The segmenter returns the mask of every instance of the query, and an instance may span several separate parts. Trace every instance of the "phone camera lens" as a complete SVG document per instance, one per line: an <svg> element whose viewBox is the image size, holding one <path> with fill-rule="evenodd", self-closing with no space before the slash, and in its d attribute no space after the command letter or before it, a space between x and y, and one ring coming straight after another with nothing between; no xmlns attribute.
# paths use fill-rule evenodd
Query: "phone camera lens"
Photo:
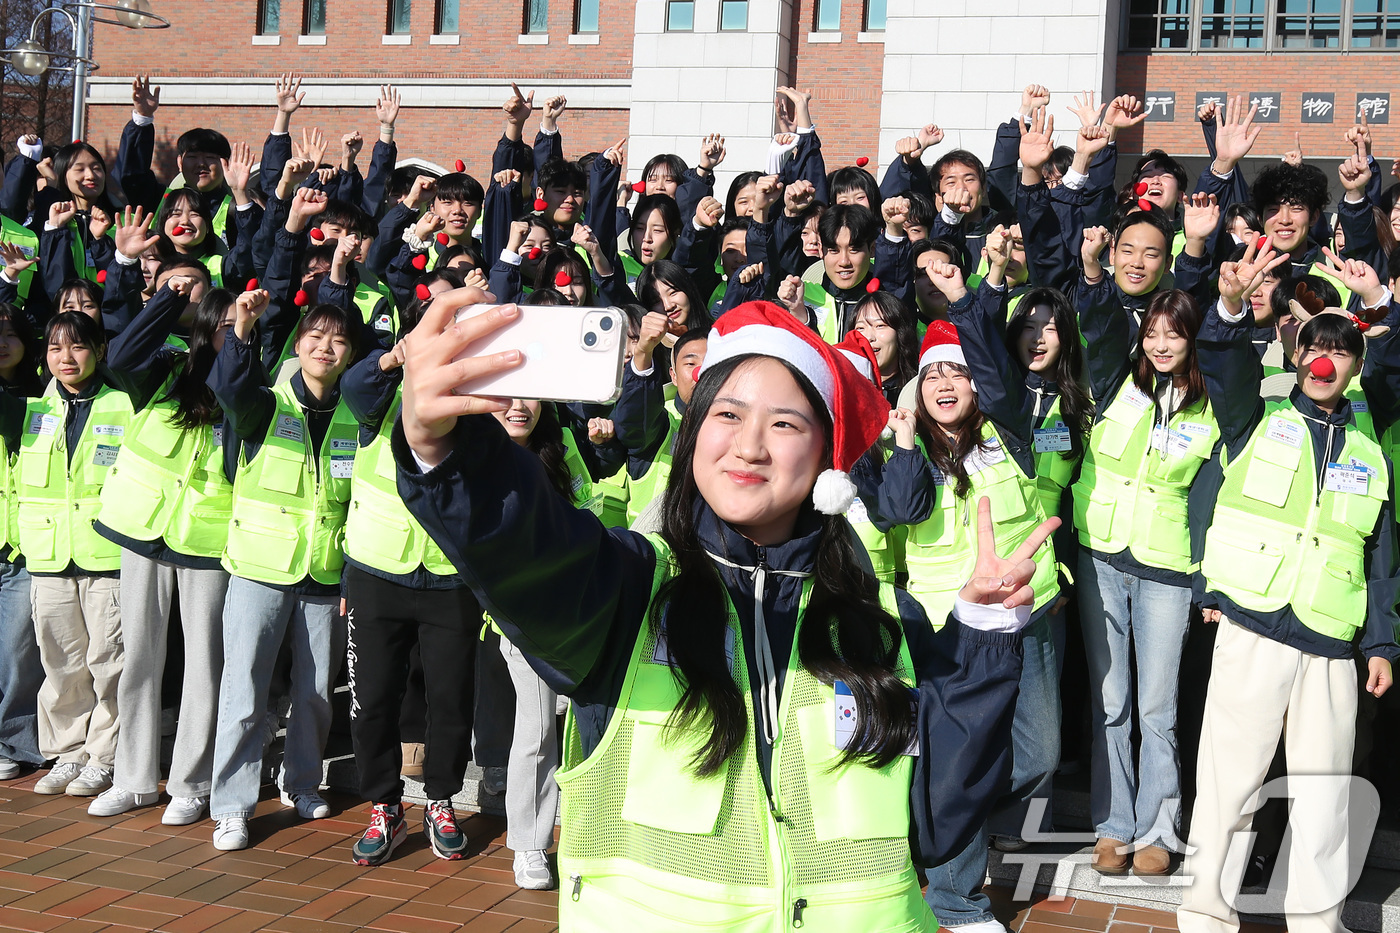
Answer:
<svg viewBox="0 0 1400 933"><path fill-rule="evenodd" d="M605 332L610 331L613 326L613 319L609 317L605 317L600 320L599 325L600 329Z"/></svg>
<svg viewBox="0 0 1400 933"><path fill-rule="evenodd" d="M586 347L592 347L597 343L598 335L593 332L586 332L583 338L583 342Z"/></svg>

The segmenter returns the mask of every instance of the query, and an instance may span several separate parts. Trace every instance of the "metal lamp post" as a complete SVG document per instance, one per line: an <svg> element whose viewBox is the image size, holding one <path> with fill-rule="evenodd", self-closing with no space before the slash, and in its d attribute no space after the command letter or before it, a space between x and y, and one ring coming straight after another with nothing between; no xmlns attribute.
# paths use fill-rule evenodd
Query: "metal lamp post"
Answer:
<svg viewBox="0 0 1400 933"><path fill-rule="evenodd" d="M151 11L149 0L113 0L107 3L76 0L61 6L48 7L39 12L32 23L28 40L19 42L0 55L15 71L28 76L39 76L49 70L73 72L74 78L74 92L71 127L73 140L85 137L86 113L85 109L88 75L99 67L91 57L91 36L94 23L105 23L134 29L167 28L171 25L167 19ZM72 32L72 43L67 51L49 51L36 41L38 25L50 14L58 14L68 19ZM54 59L68 59L72 64L56 66Z"/></svg>

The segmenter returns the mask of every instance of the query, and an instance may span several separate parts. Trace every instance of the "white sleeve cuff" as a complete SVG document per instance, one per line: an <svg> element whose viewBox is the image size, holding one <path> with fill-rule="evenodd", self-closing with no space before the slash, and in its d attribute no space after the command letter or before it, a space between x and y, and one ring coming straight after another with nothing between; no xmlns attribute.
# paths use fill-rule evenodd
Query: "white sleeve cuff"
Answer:
<svg viewBox="0 0 1400 933"><path fill-rule="evenodd" d="M557 128L553 130L547 130L541 127L536 131L541 135L548 136L552 136L557 135L559 131Z"/></svg>
<svg viewBox="0 0 1400 933"><path fill-rule="evenodd" d="M1227 323L1237 323L1244 319L1245 315L1251 311L1250 306L1246 303L1242 305L1239 313L1233 314L1229 312L1222 298L1217 300L1216 310L1221 319Z"/></svg>
<svg viewBox="0 0 1400 933"><path fill-rule="evenodd" d="M805 127L794 127L794 133L801 135L807 135L815 132L815 121L811 126Z"/></svg>
<svg viewBox="0 0 1400 933"><path fill-rule="evenodd" d="M775 138L770 144L767 159L767 174L778 174L788 156L796 147L796 141L787 144L779 143Z"/></svg>
<svg viewBox="0 0 1400 933"><path fill-rule="evenodd" d="M941 210L940 215L944 222L951 226L961 225L964 215L954 210L945 205Z"/></svg>
<svg viewBox="0 0 1400 933"><path fill-rule="evenodd" d="M522 257L517 253L512 251L507 248L503 248L499 257L500 261L509 265L516 266L520 266L522 262Z"/></svg>
<svg viewBox="0 0 1400 933"><path fill-rule="evenodd" d="M426 474L431 472L435 467L428 464L414 451L410 447L410 452L412 455L416 465L421 473Z"/></svg>
<svg viewBox="0 0 1400 933"><path fill-rule="evenodd" d="M1362 203L1365 198L1364 190L1348 190L1344 199L1346 203L1357 204Z"/></svg>
<svg viewBox="0 0 1400 933"><path fill-rule="evenodd" d="M1363 305L1364 307L1371 308L1387 307L1394 301L1394 295L1392 291L1389 287L1384 287L1384 294L1382 300L1373 305Z"/></svg>
<svg viewBox="0 0 1400 933"><path fill-rule="evenodd" d="M981 284L985 284L989 288L995 291L1000 292L1005 291L1005 285L1004 281L1001 283L994 283L984 277Z"/></svg>
<svg viewBox="0 0 1400 933"><path fill-rule="evenodd" d="M1211 168L1211 174L1223 180L1231 178L1236 170L1232 168L1229 172L1222 174L1215 172L1213 168Z"/></svg>
<svg viewBox="0 0 1400 933"><path fill-rule="evenodd" d="M893 236L886 230L883 235L889 242L897 244L905 242L908 236Z"/></svg>
<svg viewBox="0 0 1400 933"><path fill-rule="evenodd" d="M32 161L39 162L42 157L43 147L42 140L34 144L30 145L23 142L22 138L16 142L16 146L19 153Z"/></svg>
<svg viewBox="0 0 1400 933"><path fill-rule="evenodd" d="M17 285L18 283L10 278L3 269L0 269L0 281L10 285Z"/></svg>
<svg viewBox="0 0 1400 933"><path fill-rule="evenodd" d="M250 210L252 207L254 202L250 201L240 205L235 205L235 210L239 212Z"/></svg>
<svg viewBox="0 0 1400 933"><path fill-rule="evenodd" d="M1032 122L1030 116L1022 114L1018 111L1009 118L1008 122L1015 122L1019 121L1028 125Z"/></svg>
<svg viewBox="0 0 1400 933"><path fill-rule="evenodd" d="M693 229L697 232L702 232L710 228L704 226L699 223L692 216L692 225Z"/></svg>
<svg viewBox="0 0 1400 933"><path fill-rule="evenodd" d="M43 228L44 232L50 232L55 231L60 229L60 227L55 226L46 220Z"/></svg>
<svg viewBox="0 0 1400 933"><path fill-rule="evenodd" d="M1061 181L1063 186L1072 190L1078 190L1084 187L1088 178L1087 174L1081 173L1071 167L1064 174Z"/></svg>
<svg viewBox="0 0 1400 933"><path fill-rule="evenodd" d="M127 256L118 249L115 253L116 261L123 266L132 266L137 264L139 260L139 257L131 257Z"/></svg>
<svg viewBox="0 0 1400 933"><path fill-rule="evenodd" d="M133 110L131 118L131 122L138 126L148 126L153 125L154 121L153 117L143 115Z"/></svg>
<svg viewBox="0 0 1400 933"><path fill-rule="evenodd" d="M955 600L952 612L954 619L960 623L978 631L998 633L1018 633L1028 624L1032 610L1032 605L1028 604L1009 609L998 604L988 605L968 602L958 595Z"/></svg>
<svg viewBox="0 0 1400 933"><path fill-rule="evenodd" d="M271 131L269 135L274 136L285 136L289 135L289 131L285 130L283 131Z"/></svg>
<svg viewBox="0 0 1400 933"><path fill-rule="evenodd" d="M655 370L655 364L645 370L640 370L636 365L635 358L628 363L634 374L639 377L647 377L653 374Z"/></svg>

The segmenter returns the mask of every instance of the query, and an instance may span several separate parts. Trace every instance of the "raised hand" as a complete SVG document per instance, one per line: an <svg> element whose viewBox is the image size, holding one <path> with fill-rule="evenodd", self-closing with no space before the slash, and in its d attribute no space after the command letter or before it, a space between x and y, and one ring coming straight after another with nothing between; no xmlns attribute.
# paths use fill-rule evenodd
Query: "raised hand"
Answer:
<svg viewBox="0 0 1400 933"><path fill-rule="evenodd" d="M400 93L391 85L385 85L380 87L380 92L375 107L376 117L381 126L392 128L396 121L400 111L401 103Z"/></svg>
<svg viewBox="0 0 1400 933"><path fill-rule="evenodd" d="M1016 234L1001 225L997 225L986 237L984 250L988 263L987 281L994 285L1000 285L1003 279L1004 271L1010 260Z"/></svg>
<svg viewBox="0 0 1400 933"><path fill-rule="evenodd" d="M697 206L694 217L695 224L705 228L713 228L719 224L723 211L723 204L711 195L701 199Z"/></svg>
<svg viewBox="0 0 1400 933"><path fill-rule="evenodd" d="M436 179L427 175L419 175L415 179L403 201L405 206L414 209L421 207L424 203L433 200L436 192Z"/></svg>
<svg viewBox="0 0 1400 933"><path fill-rule="evenodd" d="M1218 106L1214 100L1207 100L1197 109L1197 118L1199 122L1215 122Z"/></svg>
<svg viewBox="0 0 1400 933"><path fill-rule="evenodd" d="M599 418L595 417L590 419L588 423L588 440L595 445L605 445L616 438L615 424L611 419Z"/></svg>
<svg viewBox="0 0 1400 933"><path fill-rule="evenodd" d="M784 199L785 213L791 217L799 214L814 202L815 196L815 189L811 181L799 180L787 186L784 192Z"/></svg>
<svg viewBox="0 0 1400 933"><path fill-rule="evenodd" d="M908 450L916 449L916 436L917 425L915 413L908 408L892 408L888 414L887 419L887 429L893 433L896 446Z"/></svg>
<svg viewBox="0 0 1400 933"><path fill-rule="evenodd" d="M810 102L813 95L810 90L799 90L793 87L781 86L776 90L791 102L792 108L792 129L798 129L813 126L810 114Z"/></svg>
<svg viewBox="0 0 1400 933"><path fill-rule="evenodd" d="M1385 289L1376 270L1366 262L1354 259L1343 259L1326 246L1322 251L1327 260L1327 264L1315 263L1314 268L1339 279L1348 290L1360 296L1365 307L1374 308L1384 299Z"/></svg>
<svg viewBox="0 0 1400 933"><path fill-rule="evenodd" d="M135 77L132 83L132 101L135 112L146 118L153 117L160 105L160 87L152 87L149 75Z"/></svg>
<svg viewBox="0 0 1400 933"><path fill-rule="evenodd" d="M1247 100L1242 94L1229 99L1224 113L1217 112L1216 159L1212 169L1222 176L1232 170L1237 163L1249 153L1262 130L1262 126L1255 126L1254 121L1258 108L1257 103L1246 106Z"/></svg>
<svg viewBox="0 0 1400 933"><path fill-rule="evenodd" d="M766 219L766 213L769 207L781 199L784 186L777 175L766 175L760 177L755 184L755 192L753 202L754 218L760 222Z"/></svg>
<svg viewBox="0 0 1400 933"><path fill-rule="evenodd" d="M603 157L607 159L615 165L621 166L625 166L627 137L623 136L618 142L604 152Z"/></svg>
<svg viewBox="0 0 1400 933"><path fill-rule="evenodd" d="M1106 148L1110 140L1110 130L1106 127L1094 124L1087 124L1081 126L1076 136L1076 157L1074 161L1074 168L1082 173L1086 173L1093 157Z"/></svg>
<svg viewBox="0 0 1400 933"><path fill-rule="evenodd" d="M324 159L325 152L328 144L325 136L320 128L302 128L300 143L293 141L292 146L293 157L308 159L312 164L313 170L320 167Z"/></svg>
<svg viewBox="0 0 1400 933"><path fill-rule="evenodd" d="M557 122L567 108L567 98L563 95L556 95L549 98L544 102L540 125L542 130L549 132L557 131Z"/></svg>
<svg viewBox="0 0 1400 933"><path fill-rule="evenodd" d="M508 240L506 247L508 251L519 254L528 234L530 226L529 221L519 220L511 222Z"/></svg>
<svg viewBox="0 0 1400 933"><path fill-rule="evenodd" d="M999 557L996 550L995 527L992 520L990 500L985 496L979 498L977 509L977 560L971 577L959 592L959 597L969 603L988 605L999 604L1009 609L1032 605L1036 596L1030 584L1036 569L1033 556L1060 525L1059 517L1053 517L1040 524L1021 545L1005 558Z"/></svg>
<svg viewBox="0 0 1400 933"><path fill-rule="evenodd" d="M1110 101L1104 115L1103 125L1110 129L1110 140L1115 139L1118 132L1141 123L1146 119L1146 113L1141 110L1141 102L1133 95L1121 95Z"/></svg>
<svg viewBox="0 0 1400 933"><path fill-rule="evenodd" d="M710 171L723 162L727 154L724 137L717 133L711 133L702 140L700 156L697 164L699 168Z"/></svg>
<svg viewBox="0 0 1400 933"><path fill-rule="evenodd" d="M1294 148L1284 152L1282 156L1282 161L1287 164L1294 166L1298 166L1302 164L1303 160L1303 153L1301 147L1300 134L1295 132L1295 144Z"/></svg>
<svg viewBox="0 0 1400 933"><path fill-rule="evenodd" d="M764 263L759 262L746 266L738 272L738 280L743 284L750 284L764 274Z"/></svg>
<svg viewBox="0 0 1400 933"><path fill-rule="evenodd" d="M72 201L59 201L52 204L49 209L48 224L55 228L61 228L74 218L76 214L76 204Z"/></svg>
<svg viewBox="0 0 1400 933"><path fill-rule="evenodd" d="M1034 110L1048 106L1050 99L1050 92L1045 86L1037 84L1030 84L1024 88L1022 93L1019 113L1023 116L1029 116Z"/></svg>
<svg viewBox="0 0 1400 933"><path fill-rule="evenodd" d="M902 197L892 197L884 200L881 205L881 214L886 226L886 231L890 236L901 237L905 235L905 227L908 221L911 206L908 198Z"/></svg>
<svg viewBox="0 0 1400 933"><path fill-rule="evenodd" d="M1223 304L1233 314L1237 314L1242 310L1244 300L1260 287L1266 273L1289 261L1291 257L1288 253L1276 253L1267 237L1259 237L1250 241L1240 262L1222 262L1218 279L1218 290Z"/></svg>
<svg viewBox="0 0 1400 933"><path fill-rule="evenodd" d="M487 291L488 285L488 281L485 273L480 268L473 268L466 273L464 277L464 285L468 287L478 288L488 295L487 301L495 300Z"/></svg>
<svg viewBox="0 0 1400 933"><path fill-rule="evenodd" d="M1081 127L1096 126L1108 105L1104 104L1095 105L1095 92L1091 90L1075 96L1072 104L1068 109L1078 117Z"/></svg>
<svg viewBox="0 0 1400 933"><path fill-rule="evenodd" d="M94 240L101 240L113 226L113 217L98 205L93 205L90 210L89 221L89 230Z"/></svg>
<svg viewBox="0 0 1400 933"><path fill-rule="evenodd" d="M268 309L270 302L269 292L263 288L240 293L235 300L235 317L234 332L240 341L247 342L252 335L256 323Z"/></svg>
<svg viewBox="0 0 1400 933"><path fill-rule="evenodd" d="M329 200L327 193L309 188L299 188L291 201L286 228L290 232L299 232L304 229L311 218L325 211Z"/></svg>
<svg viewBox="0 0 1400 933"><path fill-rule="evenodd" d="M302 80L300 76L290 72L280 75L275 87L275 99L277 108L280 113L290 116L301 106L305 96L304 92L300 91Z"/></svg>
<svg viewBox="0 0 1400 933"><path fill-rule="evenodd" d="M414 234L419 240L427 240L444 227L445 219L430 211L423 214L415 223Z"/></svg>
<svg viewBox="0 0 1400 933"><path fill-rule="evenodd" d="M591 228L585 224L579 223L574 226L570 239L572 243L583 248L590 256L600 249L600 244Z"/></svg>
<svg viewBox="0 0 1400 933"><path fill-rule="evenodd" d="M1363 192L1371 180L1373 175L1369 160L1366 154L1365 143L1359 136L1353 140L1356 151L1352 154L1339 165L1338 172L1343 188L1349 192Z"/></svg>
<svg viewBox="0 0 1400 933"><path fill-rule="evenodd" d="M230 188L234 193L236 198L241 193L246 194L249 183L254 162L251 148L244 142L232 143L230 158L222 160L222 167L225 178ZM247 201L245 197L240 203Z"/></svg>
<svg viewBox="0 0 1400 933"><path fill-rule="evenodd" d="M1183 194L1181 198L1184 235L1188 241L1197 241L1203 244L1218 226L1221 213L1216 196L1198 192L1188 197Z"/></svg>
<svg viewBox="0 0 1400 933"><path fill-rule="evenodd" d="M511 81L512 95L502 107L508 121L517 126L523 125L529 117L533 110L534 91L530 92L528 96L522 93L516 83Z"/></svg>
<svg viewBox="0 0 1400 933"><path fill-rule="evenodd" d="M972 192L965 188L956 188L942 194L944 206L960 214L970 213L976 205Z"/></svg>
<svg viewBox="0 0 1400 933"><path fill-rule="evenodd" d="M26 270L34 266L37 261L37 252L34 256L27 255L24 249L19 244L6 241L0 241L0 264L3 264L5 276L12 282L18 282L21 274Z"/></svg>
<svg viewBox="0 0 1400 933"><path fill-rule="evenodd" d="M1085 227L1081 248L1081 257L1086 280L1093 282L1097 281L1103 274L1103 269L1100 263L1099 258L1108 242L1109 234L1106 227L1101 226Z"/></svg>
<svg viewBox="0 0 1400 933"><path fill-rule="evenodd" d="M1031 126L1027 127L1025 121L1017 121L1021 136L1019 151L1020 160L1026 168L1040 171L1049 160L1054 150L1053 134L1054 128L1054 114L1047 114L1046 107L1038 107L1031 113Z"/></svg>
<svg viewBox="0 0 1400 933"><path fill-rule="evenodd" d="M934 261L927 266L927 274L933 284L947 299L950 304L961 300L968 292L961 269L956 264L940 261Z"/></svg>
<svg viewBox="0 0 1400 933"><path fill-rule="evenodd" d="M524 360L520 351L512 350L481 356L472 354L474 344L517 319L520 312L515 304L506 304L457 323L454 319L458 309L488 300L485 291L475 288L461 288L437 295L425 310L419 324L405 338L402 421L407 444L427 466L435 466L448 456L453 446L450 436L460 416L508 410L510 400L457 394L456 389L464 383L513 369Z"/></svg>
<svg viewBox="0 0 1400 933"><path fill-rule="evenodd" d="M806 322L809 315L804 299L804 288L802 279L794 275L788 275L779 285L776 292L777 301L786 308L800 321Z"/></svg>
<svg viewBox="0 0 1400 933"><path fill-rule="evenodd" d="M379 359L379 365L382 372L391 372L402 367L404 363L404 341L400 339L391 350L385 352Z"/></svg>
<svg viewBox="0 0 1400 933"><path fill-rule="evenodd" d="M938 125L930 123L918 128L915 132L915 136L918 140L920 144L925 150L940 143L944 138L944 133Z"/></svg>
<svg viewBox="0 0 1400 933"><path fill-rule="evenodd" d="M341 168L347 172L352 167L363 147L364 141L361 133L357 130L343 135L341 140L342 150Z"/></svg>
<svg viewBox="0 0 1400 933"><path fill-rule="evenodd" d="M1367 157L1372 153L1372 134L1365 108L1358 107L1356 123L1346 131L1345 137L1348 143L1365 147L1359 150Z"/></svg>

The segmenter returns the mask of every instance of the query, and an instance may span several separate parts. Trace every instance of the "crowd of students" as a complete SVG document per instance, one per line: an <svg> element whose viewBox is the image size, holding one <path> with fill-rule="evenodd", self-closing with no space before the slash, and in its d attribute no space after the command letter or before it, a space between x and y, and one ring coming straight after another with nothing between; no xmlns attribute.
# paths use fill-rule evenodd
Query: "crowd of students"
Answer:
<svg viewBox="0 0 1400 933"><path fill-rule="evenodd" d="M1144 120L1139 100L1076 98L1073 146L1057 146L1048 90L1033 84L997 135L989 163L961 148L924 163L944 134L932 123L901 140L882 180L859 164L828 169L806 91L780 87L769 163L714 191L725 140L704 136L697 161L658 153L628 185L626 143L566 160L563 99L512 93L492 163L434 177L396 168L397 92L383 88L368 169L359 131L342 136L338 158L318 128L291 133L300 81L285 75L256 175L250 147L203 127L182 133L169 187L151 169L160 90L141 78L113 168L91 145L20 138L0 195L0 536L0 780L45 767L35 792L93 798L88 813L108 817L159 801L163 682L171 619L182 628L183 670L164 822L211 820L218 849L246 847L280 692L291 699L279 785L283 802L308 820L330 814L319 792L335 684L346 666L355 759L371 822L350 850L356 864L383 864L407 835L401 774L422 777L424 831L439 858L468 851L452 805L471 760L487 766L484 791L503 795L519 885L563 888L574 929L613 928L643 908L745 930L772 909L730 895L791 881L793 922L826 929L999 929L982 889L990 845L1012 852L1051 826L1051 783L1061 756L1061 678L1066 659L1082 653L1092 710L1093 867L1107 874L1165 875L1184 852L1178 674L1193 615L1217 627L1190 828L1183 931L1238 927L1221 879L1229 845L1283 738L1289 770L1350 774L1359 693L1384 694L1398 653L1393 450L1400 438L1400 325L1392 292L1400 272L1400 185L1384 186L1364 120L1349 130L1334 224L1326 174L1291 153L1247 181L1240 166L1262 130L1241 98L1198 114L1214 161L1196 180L1160 149L1141 156L1120 186L1116 135ZM450 357L514 311L445 334L452 309L475 300L528 305L616 305L627 314L628 360L615 404L450 401ZM1291 885L1335 886L1347 875L1335 797L1294 806ZM700 464L719 430L741 464L723 475L795 505L725 506ZM783 487L784 456L816 437L821 468ZM561 784L564 830L557 875L549 860ZM808 606L831 615L831 639L799 623ZM1299 911L1339 931L1339 906ZM820 767L834 717L839 769Z"/></svg>

